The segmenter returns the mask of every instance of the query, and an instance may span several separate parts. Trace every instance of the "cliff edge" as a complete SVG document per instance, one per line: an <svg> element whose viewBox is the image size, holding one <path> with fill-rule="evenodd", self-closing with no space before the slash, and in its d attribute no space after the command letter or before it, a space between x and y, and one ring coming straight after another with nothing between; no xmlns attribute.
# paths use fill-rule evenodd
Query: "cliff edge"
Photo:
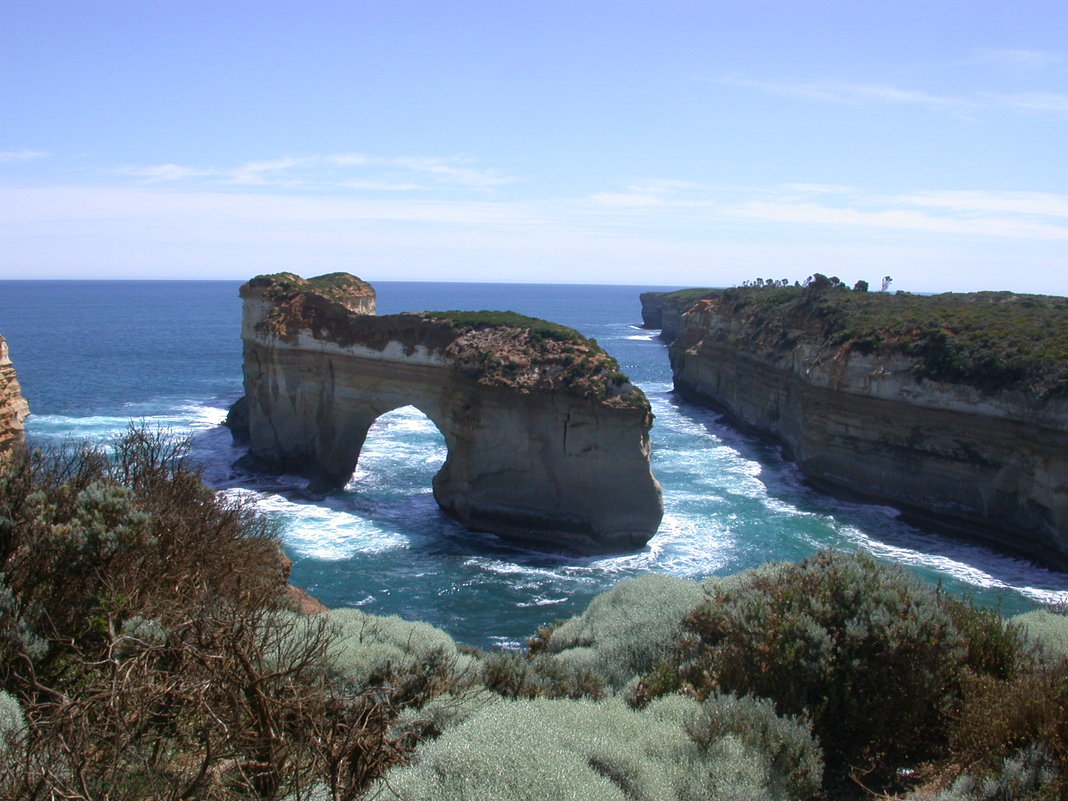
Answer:
<svg viewBox="0 0 1068 801"><path fill-rule="evenodd" d="M0 460L11 449L24 441L24 427L23 422L29 413L28 402L23 398L6 342L0 335Z"/></svg>
<svg viewBox="0 0 1068 801"><path fill-rule="evenodd" d="M649 403L608 354L572 329L510 312L436 312L375 316L373 288L353 276L335 274L305 281L291 274L257 277L242 286L245 397L235 405L232 425L249 439L250 453L245 463L267 471L305 474L317 491L343 487L351 477L369 427L381 414L411 404L433 421L445 438L449 456L433 482L434 497L442 508L470 529L489 531L534 547L586 553L630 550L644 545L657 529L663 512L660 488L651 472L649 430L653 421Z"/></svg>
<svg viewBox="0 0 1068 801"><path fill-rule="evenodd" d="M641 293L640 297L643 328L660 329L660 337L670 342L675 339L681 328L683 313L693 306L697 301L714 295L717 290L705 288L695 288L664 292L651 292Z"/></svg>
<svg viewBox="0 0 1068 801"><path fill-rule="evenodd" d="M920 296L809 288L738 288L720 291L695 303L682 316L681 329L670 350L675 385L680 394L701 400L780 443L809 479L824 488L899 507L908 520L980 539L1063 569L1068 568L1068 299L1001 292Z"/></svg>

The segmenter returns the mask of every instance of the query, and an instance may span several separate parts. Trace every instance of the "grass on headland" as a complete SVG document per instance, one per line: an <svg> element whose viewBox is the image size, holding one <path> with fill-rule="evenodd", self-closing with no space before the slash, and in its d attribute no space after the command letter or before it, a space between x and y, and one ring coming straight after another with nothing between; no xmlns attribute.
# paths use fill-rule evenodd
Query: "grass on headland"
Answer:
<svg viewBox="0 0 1068 801"><path fill-rule="evenodd" d="M847 347L863 354L899 354L914 359L915 377L964 384L989 392L1016 390L1039 399L1068 396L1068 298L1003 292L952 293L929 296L898 293L851 291L843 287L738 287L715 292L733 315L743 317L769 347L791 347L801 331L835 347Z"/></svg>

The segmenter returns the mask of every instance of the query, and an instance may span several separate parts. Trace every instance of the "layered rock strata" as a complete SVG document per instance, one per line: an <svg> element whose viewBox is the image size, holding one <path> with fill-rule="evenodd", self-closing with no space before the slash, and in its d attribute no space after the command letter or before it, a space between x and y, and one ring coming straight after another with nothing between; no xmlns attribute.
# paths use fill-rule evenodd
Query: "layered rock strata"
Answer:
<svg viewBox="0 0 1068 801"><path fill-rule="evenodd" d="M785 317L744 298L720 296L699 301L686 313L670 354L676 389L685 396L702 401L780 443L811 481L824 488L899 507L908 520L980 539L1062 569L1068 569L1068 405L1061 367L1054 368L1060 384L1038 393L1021 381L991 382L989 372L963 373L960 354L954 362L919 345L878 345L879 336L853 341L841 332L832 336L829 306L797 304ZM932 334L932 341L945 341L957 333L947 325ZM976 307L973 311L994 317L1000 310ZM938 371L962 374L939 380ZM918 328L902 336L917 339ZM1053 326L1068 331L1065 321Z"/></svg>
<svg viewBox="0 0 1068 801"><path fill-rule="evenodd" d="M23 396L10 357L8 347L4 338L0 335L0 460L6 452L24 441L24 426L23 422L29 413L28 403Z"/></svg>
<svg viewBox="0 0 1068 801"><path fill-rule="evenodd" d="M683 315L698 300L715 292L710 289L687 289L671 292L647 292L640 295L643 328L660 329L662 338L670 342L676 338L681 328Z"/></svg>
<svg viewBox="0 0 1068 801"><path fill-rule="evenodd" d="M351 478L370 425L382 414L409 404L421 410L443 433L449 455L433 482L433 493L441 508L472 530L486 530L537 548L587 553L629 550L643 546L657 529L663 512L659 485L651 473L649 431L653 419L647 399L618 369L611 357L572 330L508 313L431 313L373 316L373 289L352 276L331 276L327 292L322 278L307 281L285 274L255 278L243 286L244 417L251 463L261 469L305 475L317 491L343 487Z"/></svg>

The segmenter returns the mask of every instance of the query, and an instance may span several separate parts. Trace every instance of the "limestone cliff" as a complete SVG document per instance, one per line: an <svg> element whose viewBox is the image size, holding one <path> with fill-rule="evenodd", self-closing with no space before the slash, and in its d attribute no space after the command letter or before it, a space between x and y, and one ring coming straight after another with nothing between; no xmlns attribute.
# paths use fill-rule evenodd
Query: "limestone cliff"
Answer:
<svg viewBox="0 0 1068 801"><path fill-rule="evenodd" d="M259 468L307 475L319 490L342 487L351 477L369 427L382 414L405 405L415 406L434 422L445 438L449 456L432 484L439 505L469 528L488 531L538 547L583 552L621 551L642 546L655 532L663 513L660 489L649 468L651 412L646 397L623 376L611 356L570 329L510 313L450 312L373 316L367 303L352 303L353 297L368 297L369 286L350 276L331 276L331 292L321 292L323 278L305 282L289 274L258 277L242 286L245 411L251 458Z"/></svg>
<svg viewBox="0 0 1068 801"><path fill-rule="evenodd" d="M697 301L714 293L713 289L686 289L670 292L647 292L640 295L643 323L644 328L661 329L660 337L670 342L675 339L681 328L683 314Z"/></svg>
<svg viewBox="0 0 1068 801"><path fill-rule="evenodd" d="M779 442L816 485L899 507L906 516L930 526L975 537L1064 569L1068 560L1068 300L996 293L925 298L838 291L818 294L806 289L726 290L697 303L683 315L682 328L670 351L677 391L706 402Z"/></svg>
<svg viewBox="0 0 1068 801"><path fill-rule="evenodd" d="M5 452L24 440L24 430L23 421L29 413L29 407L22 394L9 354L8 347L4 338L0 335L0 460Z"/></svg>

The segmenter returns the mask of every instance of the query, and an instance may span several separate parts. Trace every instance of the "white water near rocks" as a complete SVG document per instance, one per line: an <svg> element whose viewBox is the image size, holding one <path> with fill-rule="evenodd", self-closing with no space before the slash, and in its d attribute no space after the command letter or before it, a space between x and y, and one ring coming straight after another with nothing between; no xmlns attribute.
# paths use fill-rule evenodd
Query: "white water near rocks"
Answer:
<svg viewBox="0 0 1068 801"><path fill-rule="evenodd" d="M926 579L1011 613L1042 603L1068 603L1068 576L976 545L927 533L901 523L892 509L840 501L809 489L774 447L730 428L716 414L673 395L665 345L651 332L640 329L639 292L656 287L601 287L378 283L380 312L448 308L509 309L562 322L598 339L649 397L657 420L652 433L654 471L663 485L666 513L659 534L640 552L597 558L574 558L519 549L490 535L470 533L440 513L431 495L431 479L445 457L444 440L431 422L415 409L399 409L375 423L354 477L345 490L321 500L308 498L298 477L237 475L230 465L241 453L220 423L241 390L237 282L0 282L0 323L33 413L26 424L31 441L39 446L72 437L100 440L123 430L132 418L192 435L205 478L224 493L249 497L283 527L285 545L294 561L293 580L331 606L359 606L370 612L418 618L443 627L463 641L485 646L521 644L541 624L580 612L593 596L624 577L655 570L693 577L732 573L772 560L799 560L820 548L867 549L880 559L905 565Z"/></svg>

